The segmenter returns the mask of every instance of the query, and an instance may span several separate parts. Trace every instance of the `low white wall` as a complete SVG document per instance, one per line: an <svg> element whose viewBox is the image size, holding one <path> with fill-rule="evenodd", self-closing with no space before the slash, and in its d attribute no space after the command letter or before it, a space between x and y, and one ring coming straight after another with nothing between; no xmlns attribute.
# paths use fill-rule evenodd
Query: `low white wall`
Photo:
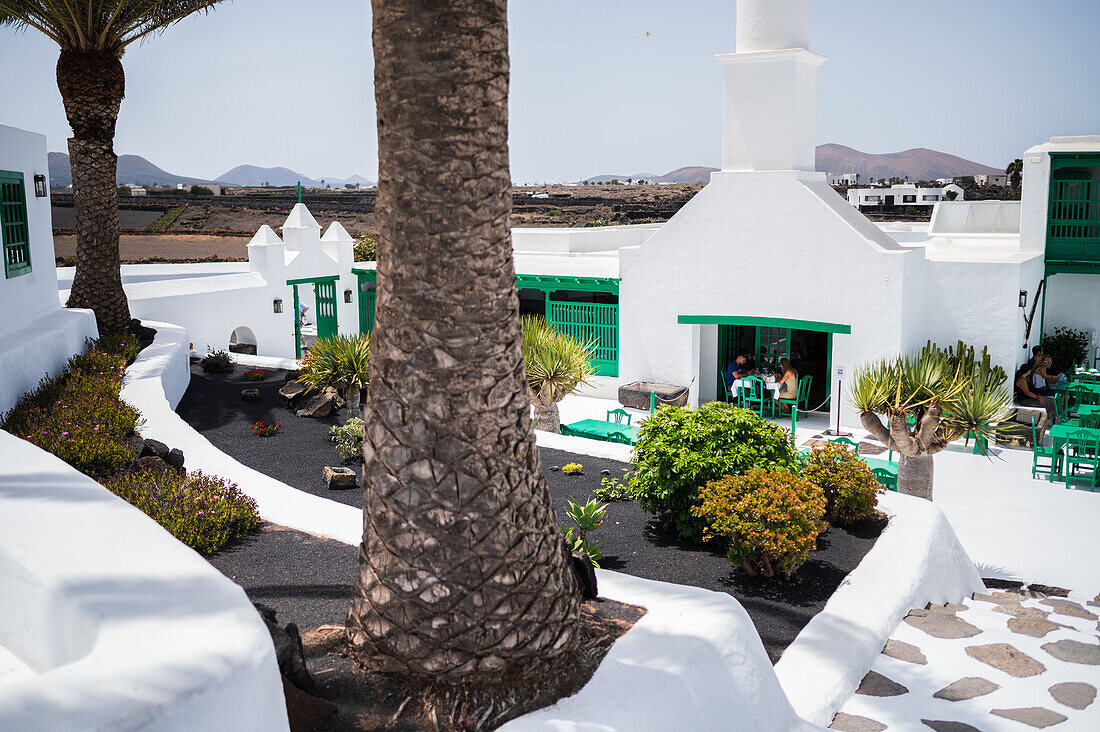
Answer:
<svg viewBox="0 0 1100 732"><path fill-rule="evenodd" d="M42 378L59 375L72 355L83 352L86 339L97 337L98 333L94 315L92 310L55 308L36 319L25 322L21 327L0 336L0 416L9 411L24 394L36 388ZM8 318L17 320L24 312L17 307L5 311Z"/></svg>
<svg viewBox="0 0 1100 732"><path fill-rule="evenodd" d="M269 633L242 589L136 509L50 454L0 430L0 643L36 672L34 676L0 687L0 729L69 732L84 730L170 730L223 729L267 731L288 729L282 685Z"/></svg>
<svg viewBox="0 0 1100 732"><path fill-rule="evenodd" d="M775 672L792 706L802 718L825 727L855 690L890 636L909 610L933 603L955 602L985 589L978 572L943 513L932 502L892 492L880 497L879 507L890 516L890 522L869 553L835 591L823 610L806 625L775 665Z"/></svg>
<svg viewBox="0 0 1100 732"><path fill-rule="evenodd" d="M146 325L158 330L154 341L128 370L121 397L141 412L144 423L141 429L143 436L159 440L184 452L187 469L216 475L236 483L241 491L257 502L260 515L268 521L356 545L361 541L363 515L361 510L301 491L244 465L222 452L196 431L173 411L183 393L190 376L188 357L188 333L183 327L166 323L145 321Z"/></svg>

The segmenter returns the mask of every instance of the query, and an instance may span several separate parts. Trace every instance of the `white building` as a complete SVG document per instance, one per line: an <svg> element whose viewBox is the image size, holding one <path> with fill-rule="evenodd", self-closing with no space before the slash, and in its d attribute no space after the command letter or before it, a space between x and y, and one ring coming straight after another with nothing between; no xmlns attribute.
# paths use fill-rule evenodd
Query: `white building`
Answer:
<svg viewBox="0 0 1100 732"><path fill-rule="evenodd" d="M1005 187L1009 185L1009 176L1005 174L980 174L973 176L973 180L979 187L992 186L996 186Z"/></svg>
<svg viewBox="0 0 1100 732"><path fill-rule="evenodd" d="M835 186L844 186L857 185L859 181L860 175L854 172L847 172L849 173L839 174L828 173L829 184Z"/></svg>
<svg viewBox="0 0 1100 732"><path fill-rule="evenodd" d="M58 374L71 356L81 351L86 338L98 335L94 316L90 310L66 310L59 306L51 222L46 137L0 124L0 229L2 233L3 271L0 275L0 341L0 415L9 410L22 394L33 389L45 374Z"/></svg>
<svg viewBox="0 0 1100 732"><path fill-rule="evenodd" d="M933 206L942 201L964 201L964 189L954 184L948 184L941 187L920 187L914 184L895 184L889 187L851 188L847 191L848 202L856 208L886 206Z"/></svg>
<svg viewBox="0 0 1100 732"><path fill-rule="evenodd" d="M147 196L147 190L143 187L130 187L130 196L135 197Z"/></svg>
<svg viewBox="0 0 1100 732"><path fill-rule="evenodd" d="M201 187L209 189L215 196L219 196L223 195L223 190L221 184L210 182L209 183L189 184L180 183L176 185L177 190L181 190L190 193L192 188L193 188L197 185Z"/></svg>

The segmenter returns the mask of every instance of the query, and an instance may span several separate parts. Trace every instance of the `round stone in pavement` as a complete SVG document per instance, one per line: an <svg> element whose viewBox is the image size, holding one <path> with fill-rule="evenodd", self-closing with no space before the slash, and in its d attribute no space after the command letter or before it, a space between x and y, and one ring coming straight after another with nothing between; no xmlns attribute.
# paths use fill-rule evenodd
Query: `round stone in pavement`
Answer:
<svg viewBox="0 0 1100 732"><path fill-rule="evenodd" d="M992 709L991 714L1023 723L1036 728L1044 728L1059 724L1067 720L1066 716L1041 707L1030 707L1028 708L1002 709Z"/></svg>
<svg viewBox="0 0 1100 732"><path fill-rule="evenodd" d="M983 631L952 614L940 612L930 612L926 610L913 610L903 619L906 623L934 637L944 639L958 639L974 637Z"/></svg>
<svg viewBox="0 0 1100 732"><path fill-rule="evenodd" d="M1097 694L1097 689L1090 684L1078 682L1066 682L1053 685L1048 690L1052 697L1061 704L1079 710L1083 710L1093 703Z"/></svg>
<svg viewBox="0 0 1100 732"><path fill-rule="evenodd" d="M1051 607L1054 613L1063 615L1091 620L1098 620L1097 615L1084 609L1081 605L1075 602L1063 599L1053 598L1040 599L1040 603Z"/></svg>
<svg viewBox="0 0 1100 732"><path fill-rule="evenodd" d="M1100 665L1100 645L1089 644L1072 640L1060 640L1042 645L1041 648L1060 660L1072 663L1091 665Z"/></svg>
<svg viewBox="0 0 1100 732"><path fill-rule="evenodd" d="M979 677L964 677L935 692L934 698L943 699L950 701L962 701L986 695L1001 688L1000 685Z"/></svg>
<svg viewBox="0 0 1100 732"><path fill-rule="evenodd" d="M908 692L907 688L895 682L883 675L874 671L869 671L862 681L856 692L858 694L877 697L884 697L897 696Z"/></svg>
<svg viewBox="0 0 1100 732"><path fill-rule="evenodd" d="M966 653L977 660L1018 678L1034 676L1045 672L1046 668L1043 664L1008 644L1002 643L980 646L971 646L966 648Z"/></svg>
<svg viewBox="0 0 1100 732"><path fill-rule="evenodd" d="M887 729L887 726L875 720L865 717L846 714L841 712L836 715L829 729L841 730L845 732L880 732Z"/></svg>
<svg viewBox="0 0 1100 732"><path fill-rule="evenodd" d="M1050 632L1059 628L1066 628L1067 626L1052 622L1044 618L1034 617L1011 617L1008 621L1007 626L1010 631L1019 634L1037 638L1041 638Z"/></svg>
<svg viewBox="0 0 1100 732"><path fill-rule="evenodd" d="M915 664L924 665L928 664L927 658L921 650L916 646L897 640L889 639L884 647L883 654L896 659Z"/></svg>
<svg viewBox="0 0 1100 732"><path fill-rule="evenodd" d="M965 723L955 721L922 719L921 722L926 726L931 728L936 732L982 732L982 730Z"/></svg>

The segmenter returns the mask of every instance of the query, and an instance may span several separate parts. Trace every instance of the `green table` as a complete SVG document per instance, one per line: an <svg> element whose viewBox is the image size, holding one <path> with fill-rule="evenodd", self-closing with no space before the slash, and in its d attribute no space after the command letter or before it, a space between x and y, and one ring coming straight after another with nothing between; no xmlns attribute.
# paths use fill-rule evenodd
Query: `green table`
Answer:
<svg viewBox="0 0 1100 732"><path fill-rule="evenodd" d="M1073 375L1073 380L1078 383L1100 383L1100 371L1082 371Z"/></svg>
<svg viewBox="0 0 1100 732"><path fill-rule="evenodd" d="M1092 428L1086 428L1062 423L1054 426L1048 431L1052 441L1053 450L1056 454L1061 452L1065 447L1068 435L1079 430L1084 430L1100 438L1100 429ZM1065 478L1064 474L1058 474L1056 479L1064 482Z"/></svg>
<svg viewBox="0 0 1100 732"><path fill-rule="evenodd" d="M587 419L581 421L562 426L561 431L563 435L577 436L606 441L610 441L611 434L619 433L632 445L636 443L639 428L596 419Z"/></svg>

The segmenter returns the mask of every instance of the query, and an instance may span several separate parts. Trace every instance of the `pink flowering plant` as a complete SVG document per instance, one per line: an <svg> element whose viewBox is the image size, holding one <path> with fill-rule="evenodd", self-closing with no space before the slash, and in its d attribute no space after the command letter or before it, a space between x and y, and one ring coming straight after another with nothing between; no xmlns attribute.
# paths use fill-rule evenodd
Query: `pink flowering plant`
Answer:
<svg viewBox="0 0 1100 732"><path fill-rule="evenodd" d="M265 370L257 368L247 372L243 375L245 379L253 381L260 381L265 379L267 375Z"/></svg>

